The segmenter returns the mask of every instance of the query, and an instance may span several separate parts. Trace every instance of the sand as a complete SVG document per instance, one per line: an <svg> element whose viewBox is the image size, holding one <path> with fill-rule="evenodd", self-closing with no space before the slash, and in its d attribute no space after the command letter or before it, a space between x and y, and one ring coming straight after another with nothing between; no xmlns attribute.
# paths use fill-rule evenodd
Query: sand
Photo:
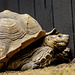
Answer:
<svg viewBox="0 0 75 75"><path fill-rule="evenodd" d="M53 66L46 67L42 69L37 69L24 71L11 71L1 72L0 75L75 75L75 64L59 64L61 65Z"/></svg>

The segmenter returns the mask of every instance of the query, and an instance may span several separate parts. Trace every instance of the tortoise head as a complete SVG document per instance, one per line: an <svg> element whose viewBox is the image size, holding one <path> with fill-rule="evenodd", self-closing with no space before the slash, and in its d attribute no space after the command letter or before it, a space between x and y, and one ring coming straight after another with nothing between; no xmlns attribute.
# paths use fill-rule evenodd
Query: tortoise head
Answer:
<svg viewBox="0 0 75 75"><path fill-rule="evenodd" d="M59 34L55 35L50 35L46 36L44 41L45 45L50 46L50 47L59 49L61 51L66 48L67 45L69 41L69 35L65 34Z"/></svg>

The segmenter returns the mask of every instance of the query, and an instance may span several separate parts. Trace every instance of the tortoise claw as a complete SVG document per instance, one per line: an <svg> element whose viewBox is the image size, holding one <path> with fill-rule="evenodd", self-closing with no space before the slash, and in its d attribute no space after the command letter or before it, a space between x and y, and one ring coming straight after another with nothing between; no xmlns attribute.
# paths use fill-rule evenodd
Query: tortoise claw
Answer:
<svg viewBox="0 0 75 75"><path fill-rule="evenodd" d="M21 68L22 71L30 69L33 69L38 67L39 66L32 61L31 61L28 63L24 64Z"/></svg>

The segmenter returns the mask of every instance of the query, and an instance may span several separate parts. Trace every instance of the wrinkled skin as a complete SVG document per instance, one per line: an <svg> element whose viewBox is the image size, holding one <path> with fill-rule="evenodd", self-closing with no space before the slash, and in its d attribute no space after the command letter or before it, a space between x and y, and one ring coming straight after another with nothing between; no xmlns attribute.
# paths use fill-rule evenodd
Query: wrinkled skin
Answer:
<svg viewBox="0 0 75 75"><path fill-rule="evenodd" d="M60 34L56 35L50 35L45 37L44 43L48 46L54 48L56 47L57 48L61 51L66 48L67 45L69 41L69 35L63 34Z"/></svg>
<svg viewBox="0 0 75 75"><path fill-rule="evenodd" d="M15 60L13 60L17 57L13 57L12 61L11 59L10 62L8 64L6 69L9 70L15 70L19 68L22 70L24 70L38 68L44 67L50 65L53 60L52 61L53 56L55 56L57 54L62 52L62 50L63 52L66 47L69 41L69 35L62 34L58 34L56 35L49 35L44 38L43 42L40 46L40 47L35 48L32 50L30 50L32 51L27 53L30 53L26 55L25 54L26 58L22 59L22 57L18 58ZM23 56L24 58L24 55Z"/></svg>

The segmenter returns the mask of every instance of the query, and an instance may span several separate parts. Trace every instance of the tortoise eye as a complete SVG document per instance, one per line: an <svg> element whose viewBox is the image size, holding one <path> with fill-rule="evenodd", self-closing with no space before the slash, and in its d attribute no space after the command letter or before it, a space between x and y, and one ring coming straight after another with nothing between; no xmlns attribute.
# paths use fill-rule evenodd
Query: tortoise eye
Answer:
<svg viewBox="0 0 75 75"><path fill-rule="evenodd" d="M60 35L58 35L58 37L63 37Z"/></svg>

